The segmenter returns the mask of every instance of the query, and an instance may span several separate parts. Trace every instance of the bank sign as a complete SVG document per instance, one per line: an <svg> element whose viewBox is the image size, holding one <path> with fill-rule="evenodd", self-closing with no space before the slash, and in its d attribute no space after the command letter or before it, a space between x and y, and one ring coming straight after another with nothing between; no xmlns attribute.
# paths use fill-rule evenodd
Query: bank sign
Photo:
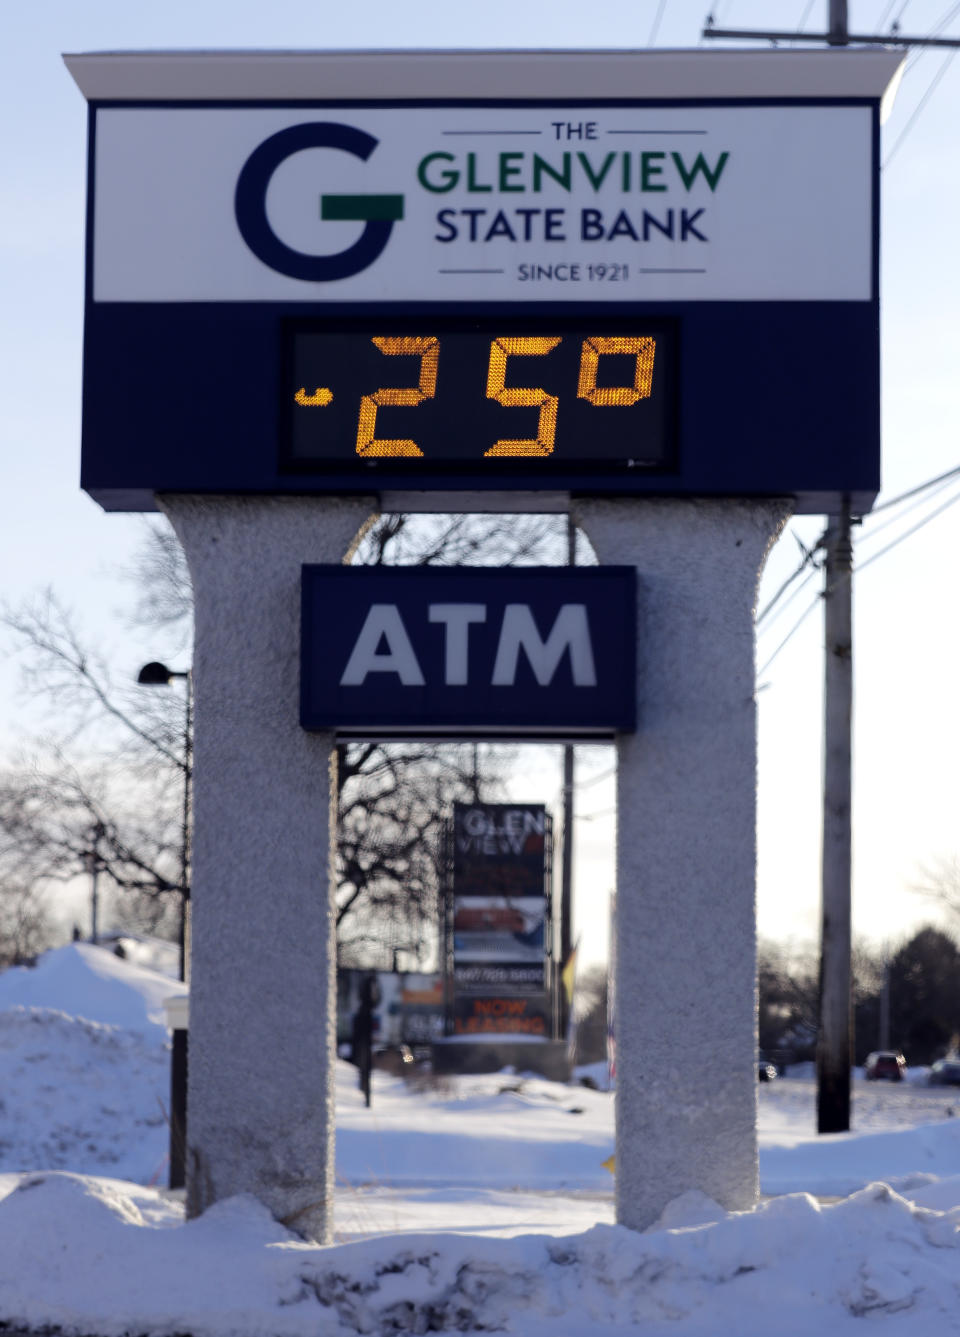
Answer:
<svg viewBox="0 0 960 1337"><path fill-rule="evenodd" d="M395 568L306 565L302 568L301 723L307 729L333 730L343 735L429 734L442 736L605 737L636 727L636 580L634 568Z"/></svg>
<svg viewBox="0 0 960 1337"><path fill-rule="evenodd" d="M609 305L653 301L869 301L872 294L872 120L869 107L598 107L174 108L104 108L97 119L93 294L95 302L201 302L350 300L372 302L564 300Z"/></svg>
<svg viewBox="0 0 960 1337"><path fill-rule="evenodd" d="M534 99L530 81L560 86L549 56L532 60L511 99L495 52L466 57L470 88L497 87L499 96L425 100L453 57L423 54L404 94L375 103L334 96L291 104L262 98L190 101L184 93L140 103L92 99L82 484L109 509L152 509L156 492L311 493L536 490L602 495L793 496L801 510L825 509L841 495L865 510L879 487L878 125L881 82L875 96L750 97L738 83L726 97L604 98L603 57L592 55L597 97ZM318 57L318 88L348 82L328 58ZM402 55L381 56L384 83L396 87ZM691 59L690 89L703 74Z"/></svg>

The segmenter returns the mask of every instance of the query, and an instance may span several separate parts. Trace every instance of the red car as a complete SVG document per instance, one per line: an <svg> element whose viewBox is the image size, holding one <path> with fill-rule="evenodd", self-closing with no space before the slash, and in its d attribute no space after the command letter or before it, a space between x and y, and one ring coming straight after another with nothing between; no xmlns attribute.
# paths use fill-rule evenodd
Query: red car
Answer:
<svg viewBox="0 0 960 1337"><path fill-rule="evenodd" d="M906 1062L904 1057L901 1053L894 1051L877 1051L868 1055L865 1065L865 1076L867 1080L873 1080L886 1079L896 1081L902 1080L906 1069Z"/></svg>

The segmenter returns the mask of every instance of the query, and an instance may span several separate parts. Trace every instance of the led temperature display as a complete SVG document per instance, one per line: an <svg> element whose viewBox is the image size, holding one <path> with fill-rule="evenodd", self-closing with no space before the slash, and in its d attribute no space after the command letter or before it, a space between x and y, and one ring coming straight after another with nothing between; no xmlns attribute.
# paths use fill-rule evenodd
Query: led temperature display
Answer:
<svg viewBox="0 0 960 1337"><path fill-rule="evenodd" d="M543 329L489 326L483 330L378 327L335 332L296 325L287 330L282 461L286 469L373 467L385 463L413 474L433 464L508 471L511 461L539 469L568 468L573 464L615 469L668 467L673 461L675 341L671 325L639 322L630 327L600 320L588 327Z"/></svg>

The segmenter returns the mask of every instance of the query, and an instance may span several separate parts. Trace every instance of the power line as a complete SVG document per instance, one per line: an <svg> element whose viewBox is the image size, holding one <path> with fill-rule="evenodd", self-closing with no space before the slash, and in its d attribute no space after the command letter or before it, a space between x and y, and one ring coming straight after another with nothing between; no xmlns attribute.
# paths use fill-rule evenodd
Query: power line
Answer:
<svg viewBox="0 0 960 1337"><path fill-rule="evenodd" d="M882 164L882 170L888 166L911 131L945 74L955 54L955 49L950 51L940 68L932 78L897 139ZM960 11L960 3L954 3L941 17L928 33L928 39L934 40ZM905 67L904 75L910 72L918 63L927 49L922 41L914 47ZM895 41L900 18L906 7L906 3L894 23L891 35Z"/></svg>
<svg viewBox="0 0 960 1337"><path fill-rule="evenodd" d="M896 0L889 0L888 4L876 23L875 28L875 32L880 33L887 18L894 7ZM899 22L899 17L902 17L903 10L901 10L901 14L898 18L897 22ZM909 0L905 0L904 9Z"/></svg>
<svg viewBox="0 0 960 1337"><path fill-rule="evenodd" d="M852 579L852 571L825 588L806 609L787 635L770 656L758 672L758 677L770 666L780 652L799 629L809 615L825 597L831 594L846 581Z"/></svg>
<svg viewBox="0 0 960 1337"><path fill-rule="evenodd" d="M804 553L803 560L790 576L786 579L777 591L759 613L756 620L758 625L769 615L777 603L792 583L812 561L819 546L819 542L811 549L806 549L797 535L793 535Z"/></svg>
<svg viewBox="0 0 960 1337"><path fill-rule="evenodd" d="M801 33L811 13L815 0L808 0L801 14L797 27L798 33Z"/></svg>
<svg viewBox="0 0 960 1337"><path fill-rule="evenodd" d="M930 31L930 36L938 35L953 19L960 11L960 3L954 3Z"/></svg>
<svg viewBox="0 0 960 1337"><path fill-rule="evenodd" d="M960 465L956 465L949 470L922 483L886 501L874 506L864 519L868 520L879 513L915 496L941 482L960 475Z"/></svg>
<svg viewBox="0 0 960 1337"><path fill-rule="evenodd" d="M815 563L809 569L804 579L789 596L774 612L771 620L763 630L768 630L775 620L779 618L791 606L807 587L813 578L822 567L822 563ZM758 627L760 620L758 616L757 623ZM768 608L772 607L772 603Z"/></svg>
<svg viewBox="0 0 960 1337"><path fill-rule="evenodd" d="M782 641L757 672L758 679L763 675L803 624L809 615L818 605L823 595L818 595L815 601L810 604Z"/></svg>
<svg viewBox="0 0 960 1337"><path fill-rule="evenodd" d="M960 489L955 494L917 523L879 551L871 556L856 568L860 571L894 548L960 500Z"/></svg>
<svg viewBox="0 0 960 1337"><path fill-rule="evenodd" d="M955 3L934 23L925 36L929 39L935 38L942 34L943 30L952 20L960 10L960 4ZM907 68L911 68L919 59L923 52L922 44L914 52L908 61ZM894 24L893 39L895 44L900 19L905 11L901 10Z"/></svg>
<svg viewBox="0 0 960 1337"><path fill-rule="evenodd" d="M704 34L705 29L709 28L719 23L726 8L727 0L716 0L716 3L709 7L703 23L701 29L698 40L698 46L702 46L705 39Z"/></svg>
<svg viewBox="0 0 960 1337"><path fill-rule="evenodd" d="M858 565L852 574L859 574L867 567L921 529L960 500L960 488L952 496L891 542ZM762 676L789 642L823 598L822 592L804 611L798 620L757 672L757 677ZM955 474L960 471L955 470L950 473Z"/></svg>
<svg viewBox="0 0 960 1337"><path fill-rule="evenodd" d="M899 523L909 514L942 492L954 481L954 477L948 477L938 484L935 488L926 490L923 495L915 496L910 504L906 506L900 511L888 517L876 526L871 525L869 531L863 532L860 545L870 542L891 525ZM872 515L868 518L872 520Z"/></svg>
<svg viewBox="0 0 960 1337"><path fill-rule="evenodd" d="M666 0L660 0L657 11L655 15L647 45L652 47L656 38L666 5Z"/></svg>
<svg viewBox="0 0 960 1337"><path fill-rule="evenodd" d="M912 48L959 48L960 38L937 35L916 36L902 33L897 20L888 34L850 33L845 22L845 5L838 12L841 16L839 22L835 21L833 5L831 7L831 26L828 31L810 34L785 30L753 29L728 29L719 27L710 14L700 37L714 39L760 40L772 42L821 41L834 46L872 46ZM938 22L935 32L943 28L954 16L955 10L949 10Z"/></svg>
<svg viewBox="0 0 960 1337"><path fill-rule="evenodd" d="M910 0L903 0L903 3L894 21L895 25L898 26L904 15L909 5Z"/></svg>
<svg viewBox="0 0 960 1337"><path fill-rule="evenodd" d="M900 135L882 164L882 170L887 168L898 150L907 137L933 93L946 73L956 54L956 50L951 50L947 55L936 75L932 79L925 93L917 105Z"/></svg>
<svg viewBox="0 0 960 1337"><path fill-rule="evenodd" d="M863 523L869 523L876 515L899 505L933 489L942 490L942 486L960 475L959 465L875 506L870 513L863 518ZM811 563L820 547L820 541L808 550L795 533L794 538L800 545L804 555L799 565L783 583L760 612L756 620L758 626L770 615L786 591ZM864 534L864 538L871 539L894 521L889 521ZM805 580L781 608L782 613L809 581ZM814 562L813 570L820 569ZM898 515L895 520L902 519Z"/></svg>

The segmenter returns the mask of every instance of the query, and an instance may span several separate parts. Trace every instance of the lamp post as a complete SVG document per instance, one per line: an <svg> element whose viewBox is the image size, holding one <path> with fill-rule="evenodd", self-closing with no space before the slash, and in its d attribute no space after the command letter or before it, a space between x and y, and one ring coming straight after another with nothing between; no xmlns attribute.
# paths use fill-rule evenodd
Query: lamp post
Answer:
<svg viewBox="0 0 960 1337"><path fill-rule="evenodd" d="M192 763L192 679L190 670L176 671L157 661L151 661L142 667L137 678L139 685L156 686L168 686L175 679L184 679L186 688L185 696L184 755L183 765L184 779L181 841L181 876L180 885L181 901L179 935L179 978L184 982L187 977L187 937L188 905L190 898L190 826Z"/></svg>
<svg viewBox="0 0 960 1337"><path fill-rule="evenodd" d="M98 878L101 867L99 848L99 844L105 833L103 822L97 821L92 827L90 833L91 846L86 858L91 878L91 941L94 945L98 944L99 938L98 913L99 906L98 887Z"/></svg>
<svg viewBox="0 0 960 1337"><path fill-rule="evenodd" d="M141 668L137 680L139 684L149 686L169 686L174 679L179 678L185 681L184 753L183 758L184 783L181 840L181 860L179 944L179 979L186 982L187 968L188 909L190 896L190 822L192 767L192 679L190 670L176 671L157 661L152 661ZM169 1185L171 1189L183 1188L185 1183L188 1056L188 1033L184 1008L181 1025L172 1024L169 1166Z"/></svg>

